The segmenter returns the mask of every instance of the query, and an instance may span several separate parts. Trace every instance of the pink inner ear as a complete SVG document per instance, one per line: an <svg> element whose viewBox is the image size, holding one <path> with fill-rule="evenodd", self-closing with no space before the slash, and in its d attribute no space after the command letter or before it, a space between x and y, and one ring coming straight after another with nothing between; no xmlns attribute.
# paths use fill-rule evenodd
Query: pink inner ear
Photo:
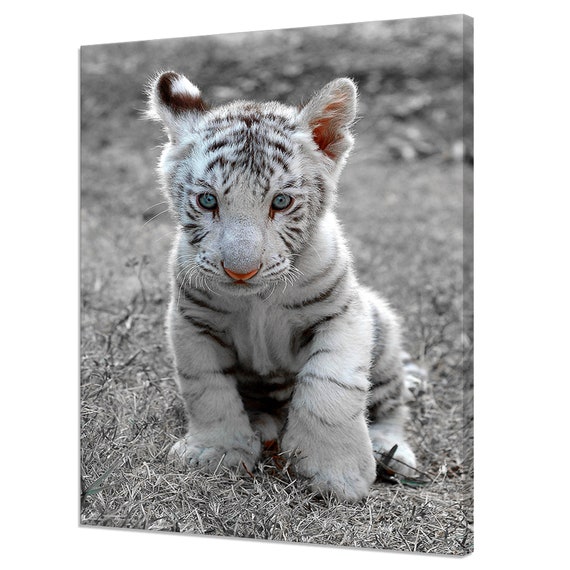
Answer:
<svg viewBox="0 0 570 570"><path fill-rule="evenodd" d="M327 105L323 110L321 116L310 122L310 126L312 130L313 139L321 151L333 160L337 159L337 154L335 145L343 136L341 131L342 123L341 118L345 107L346 99L342 98Z"/></svg>

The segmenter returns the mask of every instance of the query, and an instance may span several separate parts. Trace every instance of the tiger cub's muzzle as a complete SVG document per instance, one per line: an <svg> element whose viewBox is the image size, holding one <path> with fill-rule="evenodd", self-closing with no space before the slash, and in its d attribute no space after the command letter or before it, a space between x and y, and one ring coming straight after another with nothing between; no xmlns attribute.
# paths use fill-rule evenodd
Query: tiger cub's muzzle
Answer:
<svg viewBox="0 0 570 570"><path fill-rule="evenodd" d="M264 249L264 237L261 230L249 220L238 219L224 225L220 247L222 262L222 266L226 274L236 281L244 282L255 276L260 270L262 263L262 256Z"/></svg>

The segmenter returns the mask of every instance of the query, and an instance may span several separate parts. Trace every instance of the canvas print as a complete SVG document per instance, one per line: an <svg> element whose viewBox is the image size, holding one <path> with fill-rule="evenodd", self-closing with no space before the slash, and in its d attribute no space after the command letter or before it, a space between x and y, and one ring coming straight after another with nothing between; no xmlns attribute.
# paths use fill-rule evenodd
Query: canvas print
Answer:
<svg viewBox="0 0 570 570"><path fill-rule="evenodd" d="M473 550L473 311L472 216L473 27L470 17L448 16L89 46L81 47L81 478L80 523L87 525L455 555Z"/></svg>

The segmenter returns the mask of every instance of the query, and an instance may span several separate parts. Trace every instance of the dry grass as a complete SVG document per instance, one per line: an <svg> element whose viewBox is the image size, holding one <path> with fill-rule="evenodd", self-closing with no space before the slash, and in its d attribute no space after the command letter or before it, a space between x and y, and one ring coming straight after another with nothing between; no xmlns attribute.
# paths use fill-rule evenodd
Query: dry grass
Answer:
<svg viewBox="0 0 570 570"><path fill-rule="evenodd" d="M366 500L354 505L340 502L332 498L320 498L309 492L304 482L294 479L278 459L267 453L258 471L251 476L240 476L222 468L214 475L187 472L166 462L166 455L170 446L182 431L182 408L169 378L158 379L155 370L145 367L139 371L132 370L132 382L122 381L132 363L126 362L113 365L107 359L103 374L90 374L82 389L82 477L84 493L81 519L84 524L324 544L428 552L464 554L471 548L471 521L467 502L470 494L469 484L457 465L432 473L433 481L425 487L414 489L398 485L377 484ZM102 370L86 357L83 365L90 370Z"/></svg>
<svg viewBox="0 0 570 570"><path fill-rule="evenodd" d="M472 269L464 223L470 217L469 164L452 158L461 131L462 104L453 70L462 44L456 21L436 24L388 24L376 29L382 61L368 48L374 29L368 28L367 34L304 33L281 45L282 77L272 64L274 42L254 38L256 59L251 60L251 45L240 46L236 41L188 40L89 48L82 53L81 355L81 520L82 524L447 554L465 554L473 550L472 485ZM313 78L320 54L333 39L338 49L338 59L330 64L336 73L360 77L363 118L358 125L358 144L345 173L339 208L362 280L383 292L403 317L408 352L431 372L429 384L417 388L411 407L410 439L417 451L420 468L431 482L421 488L377 483L366 500L353 505L314 496L268 451L257 472L241 477L221 468L214 476L184 471L165 462L168 449L184 431L183 407L174 387L170 358L164 347L163 318L169 292L166 268L172 226L155 183L153 169L161 137L156 126L138 120L138 110L144 106L141 86L156 69L173 67L191 73L206 93L225 94L214 77L245 96L282 95L289 81L305 95L328 79L329 70ZM443 67L428 74L416 56L426 44L429 60ZM384 73L382 97L373 96L373 86ZM417 93L428 94L432 103L424 105ZM383 116L378 100L392 110ZM445 130L438 121L444 114L448 118ZM433 32L443 28L444 42ZM195 54L189 65L184 54ZM357 49L367 57L352 57Z"/></svg>

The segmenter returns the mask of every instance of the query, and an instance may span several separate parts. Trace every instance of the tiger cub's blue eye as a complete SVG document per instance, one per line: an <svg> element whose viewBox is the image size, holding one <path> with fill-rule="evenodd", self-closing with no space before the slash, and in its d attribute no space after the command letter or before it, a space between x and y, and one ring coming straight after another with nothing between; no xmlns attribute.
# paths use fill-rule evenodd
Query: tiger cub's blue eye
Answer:
<svg viewBox="0 0 570 570"><path fill-rule="evenodd" d="M215 196L209 193L203 193L198 196L198 202L200 206L207 210L212 210L216 209L218 204Z"/></svg>
<svg viewBox="0 0 570 570"><path fill-rule="evenodd" d="M277 211L286 209L292 202L292 198L290 196L283 194L279 194L272 200L272 209Z"/></svg>

